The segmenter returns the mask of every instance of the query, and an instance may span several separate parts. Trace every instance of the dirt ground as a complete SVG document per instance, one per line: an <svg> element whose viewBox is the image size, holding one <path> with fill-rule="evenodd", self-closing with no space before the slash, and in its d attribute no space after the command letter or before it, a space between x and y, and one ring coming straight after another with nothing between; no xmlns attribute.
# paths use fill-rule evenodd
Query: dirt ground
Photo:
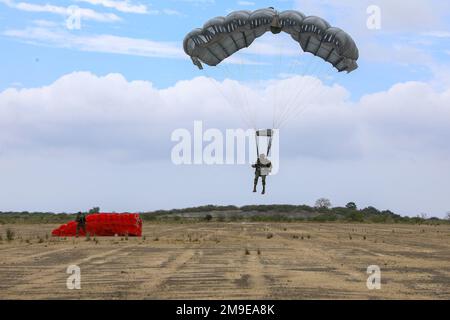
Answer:
<svg viewBox="0 0 450 320"><path fill-rule="evenodd" d="M434 226L357 224L277 223L210 223L189 224L144 224L144 238L119 238L58 239L47 236L56 225L0 225L0 299L7 299L450 299L450 225ZM69 264L81 267L81 290L68 290L66 283L69 276L66 272ZM381 290L367 289L367 267L377 264L381 270ZM7 227L15 232L15 240L7 241L5 235Z"/></svg>

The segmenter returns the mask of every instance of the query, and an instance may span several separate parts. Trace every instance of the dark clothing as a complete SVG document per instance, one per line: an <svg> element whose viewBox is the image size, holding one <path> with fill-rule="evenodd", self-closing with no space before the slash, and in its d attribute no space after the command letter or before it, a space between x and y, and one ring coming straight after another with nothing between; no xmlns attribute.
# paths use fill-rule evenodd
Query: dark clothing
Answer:
<svg viewBox="0 0 450 320"><path fill-rule="evenodd" d="M80 229L82 229L86 234L86 218L84 214L79 214L81 213L77 214L76 220L75 220L77 224L76 233L77 237L79 234Z"/></svg>
<svg viewBox="0 0 450 320"><path fill-rule="evenodd" d="M262 164L259 159L258 158L256 164L253 164L252 167L255 168L255 176L261 176L261 168L271 168L272 166L271 162L270 162L267 164Z"/></svg>
<svg viewBox="0 0 450 320"><path fill-rule="evenodd" d="M266 178L266 174L260 174L262 173L261 170L263 168L271 168L272 166L271 162L264 164L261 163L260 159L258 159L256 163L257 164L253 164L252 167L255 168L254 188L253 192L256 192L256 188L258 183L259 177L261 177L263 189L261 194L265 194Z"/></svg>
<svg viewBox="0 0 450 320"><path fill-rule="evenodd" d="M255 174L254 183L255 188L256 188L259 178L260 176L262 180L262 184L264 188L266 184L266 177L265 175L261 175Z"/></svg>

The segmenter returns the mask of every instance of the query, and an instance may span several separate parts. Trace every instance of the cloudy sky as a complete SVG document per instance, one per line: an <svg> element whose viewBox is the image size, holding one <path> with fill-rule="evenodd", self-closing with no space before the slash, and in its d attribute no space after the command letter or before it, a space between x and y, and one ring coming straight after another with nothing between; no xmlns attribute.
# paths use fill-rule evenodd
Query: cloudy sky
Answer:
<svg viewBox="0 0 450 320"><path fill-rule="evenodd" d="M139 211L209 204L249 204L270 203L313 204L318 197L328 197L336 207L353 200L361 207L370 205L412 216L423 213L443 217L450 207L450 3L439 0L350 0L256 1L186 0L147 1L141 0L84 0L64 1L0 0L0 211L15 210L69 212L99 206L105 211ZM184 54L182 44L185 34L213 17L241 9L252 10L273 5L279 10L296 9L308 15L317 15L352 34L360 50L359 69L350 74L337 74L325 64L302 54L299 45L286 36L266 35L221 67L198 70ZM259 127L269 127L276 110L282 119L283 110L290 110L279 135L279 173L268 179L268 195L251 194L253 173L248 165L174 165L170 154L176 143L170 138L175 129L184 128L193 133L194 121L201 120L205 129L244 129L257 118ZM367 27L372 3L380 8L381 28L374 30ZM80 28L70 23L74 11L81 14Z"/></svg>

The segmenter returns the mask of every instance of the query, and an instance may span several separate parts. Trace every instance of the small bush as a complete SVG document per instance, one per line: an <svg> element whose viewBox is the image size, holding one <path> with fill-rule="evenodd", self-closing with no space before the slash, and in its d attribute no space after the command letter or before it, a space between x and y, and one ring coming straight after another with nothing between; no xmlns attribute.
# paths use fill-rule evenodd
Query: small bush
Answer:
<svg viewBox="0 0 450 320"><path fill-rule="evenodd" d="M269 239L273 238L273 234L272 233L268 233L270 234L267 234L266 238Z"/></svg>
<svg viewBox="0 0 450 320"><path fill-rule="evenodd" d="M247 247L245 250L245 255L250 255L250 252Z"/></svg>
<svg viewBox="0 0 450 320"><path fill-rule="evenodd" d="M9 228L6 231L6 238L9 242L10 241L14 240L15 236L15 232Z"/></svg>

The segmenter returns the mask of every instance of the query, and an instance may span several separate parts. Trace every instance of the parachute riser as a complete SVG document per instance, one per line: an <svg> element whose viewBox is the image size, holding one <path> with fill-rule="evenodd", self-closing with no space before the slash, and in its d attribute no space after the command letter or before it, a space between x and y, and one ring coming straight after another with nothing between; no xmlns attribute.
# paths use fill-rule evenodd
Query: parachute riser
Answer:
<svg viewBox="0 0 450 320"><path fill-rule="evenodd" d="M256 130L255 135L256 145L257 153L257 157L258 159L260 154L259 151L259 137L266 137L268 138L268 142L266 156L269 157L272 145L274 130L272 129L267 129L263 130Z"/></svg>

